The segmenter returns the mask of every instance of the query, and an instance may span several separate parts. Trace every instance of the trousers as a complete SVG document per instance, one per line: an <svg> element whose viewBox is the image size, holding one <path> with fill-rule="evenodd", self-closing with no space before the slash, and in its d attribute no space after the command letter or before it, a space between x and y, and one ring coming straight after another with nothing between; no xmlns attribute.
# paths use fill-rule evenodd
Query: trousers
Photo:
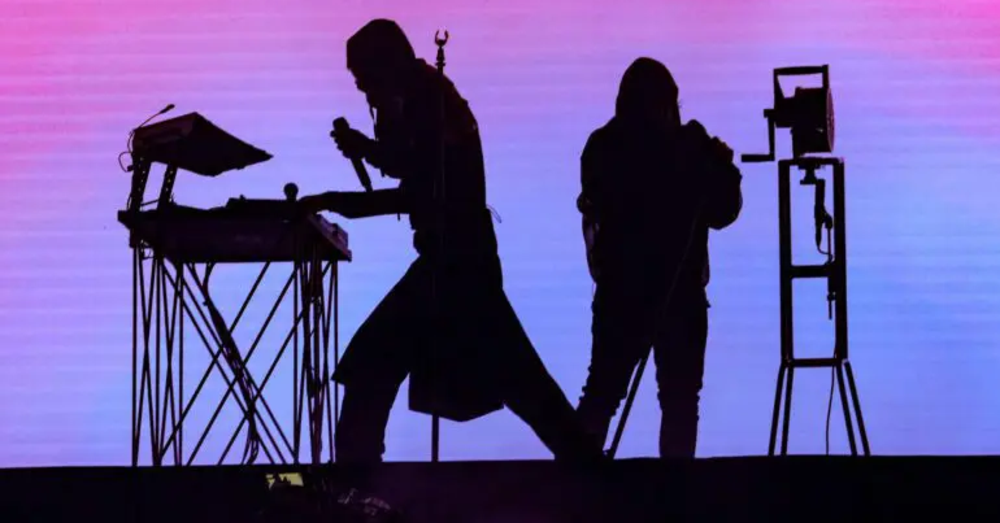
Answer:
<svg viewBox="0 0 1000 523"><path fill-rule="evenodd" d="M335 437L338 462L363 465L380 462L385 451L385 428L401 384L416 369L426 369L426 356L421 341L433 334L428 329L443 329L451 333L436 338L450 340L449 345L439 349L433 361L437 376L463 385L449 390L464 390L466 395L496 398L531 427L557 460L588 460L601 457L600 444L585 431L576 411L539 357L504 293L499 278L499 264L488 263L492 268L463 264L462 268L446 273L440 288L453 299L446 299L441 321L427 320L427 263L418 258L409 271L376 308L354 336L333 379L344 384L344 397ZM493 273L493 277L484 279L469 274L481 274L481 268Z"/></svg>
<svg viewBox="0 0 1000 523"><path fill-rule="evenodd" d="M664 308L661 301L637 293L598 286L592 306L592 350L589 371L577 409L585 428L593 437L602 442L606 441L611 421L621 402L627 395L630 380L639 362L652 348L661 417L659 437L659 453L661 457L692 458L695 454L699 416L699 402L703 379L708 324L707 311L708 305L703 288L699 291L680 293Z"/></svg>

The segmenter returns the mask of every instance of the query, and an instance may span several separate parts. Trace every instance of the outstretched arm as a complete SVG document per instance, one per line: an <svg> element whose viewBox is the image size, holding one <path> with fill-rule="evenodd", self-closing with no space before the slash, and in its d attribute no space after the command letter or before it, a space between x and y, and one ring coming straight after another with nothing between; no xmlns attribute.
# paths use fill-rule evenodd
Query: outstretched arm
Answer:
<svg viewBox="0 0 1000 523"><path fill-rule="evenodd" d="M343 192L333 191L305 197L298 201L307 210L314 212L324 210L336 213L351 219L377 216L408 213L408 208L402 193L399 189L386 189L369 192Z"/></svg>

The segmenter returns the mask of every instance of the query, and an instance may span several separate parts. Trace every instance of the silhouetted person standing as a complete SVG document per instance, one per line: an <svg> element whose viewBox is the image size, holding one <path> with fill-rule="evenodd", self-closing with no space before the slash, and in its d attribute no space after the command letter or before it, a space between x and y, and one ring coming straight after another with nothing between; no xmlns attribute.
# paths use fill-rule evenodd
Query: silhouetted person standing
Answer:
<svg viewBox="0 0 1000 523"><path fill-rule="evenodd" d="M333 377L346 388L335 440L338 462L362 464L382 461L386 424L401 383L411 375L410 409L456 420L470 420L506 406L528 423L557 459L599 459L600 446L585 435L573 408L536 353L505 295L492 218L486 203L484 165L477 123L468 105L448 78L416 56L404 32L391 20L372 20L347 42L347 65L376 115L374 141L355 130L332 133L346 157L363 159L400 183L398 188L366 192L332 192L303 198L306 208L331 210L347 217L407 214L414 233L414 246L419 256L406 273L355 333Z"/></svg>
<svg viewBox="0 0 1000 523"><path fill-rule="evenodd" d="M640 359L653 347L659 401L662 412L659 448L661 457L694 457L696 447L699 394L701 389L707 336L708 230L724 228L735 221L742 207L741 176L729 148L716 138L711 138L697 121L681 124L676 83L665 65L648 58L639 58L627 69L621 82L614 118L591 135L581 156L582 193L578 199L588 250L588 264L597 287L592 305L592 362L578 410L588 430L603 442L606 438L611 420L626 394L630 378Z"/></svg>

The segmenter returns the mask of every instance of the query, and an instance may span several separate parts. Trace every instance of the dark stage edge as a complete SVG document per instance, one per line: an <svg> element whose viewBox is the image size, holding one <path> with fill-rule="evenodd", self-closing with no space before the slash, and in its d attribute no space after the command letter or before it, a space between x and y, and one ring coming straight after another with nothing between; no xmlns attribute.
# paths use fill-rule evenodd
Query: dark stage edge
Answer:
<svg viewBox="0 0 1000 523"><path fill-rule="evenodd" d="M677 463L650 459L620 460L601 470L577 470L549 461L390 463L380 466L375 477L381 496L404 512L404 522L429 523L708 521L895 521L921 519L956 521L995 520L1000 514L1000 457L881 457L869 458L796 456L781 458L758 457L705 459ZM266 498L265 473L296 470L295 467L256 467L126 468L52 468L0 470L0 521L12 523L30 521L167 521L184 523L250 521ZM346 473L336 465L322 468L322 473L335 478Z"/></svg>

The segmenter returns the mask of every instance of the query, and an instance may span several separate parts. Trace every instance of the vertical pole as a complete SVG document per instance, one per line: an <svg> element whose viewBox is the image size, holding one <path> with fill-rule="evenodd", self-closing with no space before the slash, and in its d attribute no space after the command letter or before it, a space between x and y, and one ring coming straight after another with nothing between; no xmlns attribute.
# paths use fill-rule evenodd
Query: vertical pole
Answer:
<svg viewBox="0 0 1000 523"><path fill-rule="evenodd" d="M834 208L834 257L835 267L832 276L835 280L833 287L835 291L835 309L836 321L835 326L836 348L836 359L845 359L849 358L848 341L847 291L847 272L846 225L845 208L844 165L843 161L839 161L834 164L833 182L834 190L833 200Z"/></svg>
<svg viewBox="0 0 1000 523"><path fill-rule="evenodd" d="M157 204L157 209L163 209L169 204L172 199L172 193L178 169L175 165L168 165L165 172L163 182Z"/></svg>
<svg viewBox="0 0 1000 523"><path fill-rule="evenodd" d="M333 316L334 328L334 352L333 373L336 373L340 357L339 342L339 260L335 260L332 267L334 288L333 292L334 308ZM340 414L340 396L339 392L340 386L335 380L333 384L334 398L333 403L334 413L333 418L334 428L333 432L334 446L337 435L338 425ZM331 460L336 461L335 453Z"/></svg>
<svg viewBox="0 0 1000 523"><path fill-rule="evenodd" d="M333 394L330 387L336 388L336 383L331 380L329 360L330 344L329 336L331 321L331 306L333 299L334 280L336 276L335 269L337 260L327 262L330 270L329 288L323 295L323 304L325 309L323 330L324 336L324 367L322 379L326 410L325 416L327 433L326 434L329 462L333 463L334 458L333 449L333 424L335 420L332 413Z"/></svg>
<svg viewBox="0 0 1000 523"><path fill-rule="evenodd" d="M312 382L313 408L314 412L313 421L313 464L318 466L322 461L322 446L324 411L324 392L327 388L323 386L325 369L325 353L322 346L322 307L323 277L322 266L320 262L318 248L315 243L311 243L311 254L310 300L313 310L312 334L313 340L313 361L315 362Z"/></svg>
<svg viewBox="0 0 1000 523"><path fill-rule="evenodd" d="M781 358L783 362L789 362L794 358L793 339L794 334L793 325L792 261L790 182L790 163L782 160L779 164L779 259L780 282L780 330Z"/></svg>
<svg viewBox="0 0 1000 523"><path fill-rule="evenodd" d="M155 332L156 337L155 346L155 387L154 406L150 414L151 427L150 435L153 451L153 465L158 466L162 465L160 442L158 437L161 402L161 325L162 315L161 298L162 292L160 271L163 271L163 259L159 254L154 259L154 268L152 272L152 299L155 304L155 319L156 323Z"/></svg>
<svg viewBox="0 0 1000 523"><path fill-rule="evenodd" d="M773 456L775 452L778 425L781 409L781 397L784 385L785 369L783 360L779 367L775 396L772 418L768 455Z"/></svg>
<svg viewBox="0 0 1000 523"><path fill-rule="evenodd" d="M293 262L292 280L293 294L293 312L292 316L293 328L293 395L293 410L292 414L293 432L293 463L299 464L301 433L300 415L301 409L299 394L299 328L297 324L299 315L299 307L300 281L299 277L300 261L296 258ZM297 243L295 252L298 253Z"/></svg>
<svg viewBox="0 0 1000 523"><path fill-rule="evenodd" d="M312 347L310 314L311 312L309 296L309 271L310 261L303 255L303 261L300 266L301 303L302 309L302 387L304 391L301 400L300 408L306 408L306 418L305 422L308 453L311 460L312 446L312 439L311 420L312 416L311 393L311 377L313 365L311 358L311 351Z"/></svg>
<svg viewBox="0 0 1000 523"><path fill-rule="evenodd" d="M176 444L178 460L178 466L184 462L183 443L183 415L185 411L184 386L184 334L186 302L185 289L186 281L185 273L182 263L176 263L175 268L177 283L177 290L180 294L180 308L178 312L180 325L179 326L179 377L178 381L179 387L179 403L181 410L181 416L179 424L177 428L177 439Z"/></svg>
<svg viewBox="0 0 1000 523"><path fill-rule="evenodd" d="M440 450L439 442L440 440L440 422L438 414L434 414L432 417L432 462L437 463L441 459L439 454Z"/></svg>
<svg viewBox="0 0 1000 523"><path fill-rule="evenodd" d="M845 429L847 433L851 455L857 455L857 449L853 425L850 413L844 379L842 361L838 361L835 369L837 382L840 392L839 394L845 421Z"/></svg>
<svg viewBox="0 0 1000 523"><path fill-rule="evenodd" d="M831 286L835 294L835 343L836 377L845 423L851 455L857 455L857 447L847 394L847 388L844 377L843 363L848 357L847 317L846 274L846 242L844 196L844 165L842 161L835 161L833 165L834 243L833 249L834 257L834 268L826 277L834 279ZM856 396L852 390L852 400Z"/></svg>
<svg viewBox="0 0 1000 523"><path fill-rule="evenodd" d="M834 165L834 217L836 230L835 243L835 249L837 268L836 272L837 280L835 288L837 293L836 312L837 320L838 354L846 368L847 380L864 455L870 455L870 449L855 381L849 359L847 294L847 259L846 236L846 190L845 163L841 160Z"/></svg>
<svg viewBox="0 0 1000 523"><path fill-rule="evenodd" d="M136 266L138 270L138 297L140 305L142 332L142 340L141 363L137 362L139 378L137 398L137 409L135 431L136 448L135 452L138 461L138 453L141 446L141 437L144 411L152 411L152 393L149 387L149 334L150 330L149 319L151 315L151 304L147 307L144 262L141 252L141 247L137 247L139 251Z"/></svg>
<svg viewBox="0 0 1000 523"><path fill-rule="evenodd" d="M781 449L781 455L787 455L788 451L789 434L791 413L793 384L795 367L793 365L781 363L786 369L787 375L787 379L785 391L785 406L783 419Z"/></svg>
<svg viewBox="0 0 1000 523"><path fill-rule="evenodd" d="M862 413L860 402L850 362L845 360L844 365L846 369L848 383L850 387L854 410L857 420L859 433L865 457L870 455L870 448Z"/></svg>
<svg viewBox="0 0 1000 523"><path fill-rule="evenodd" d="M334 330L334 352L333 373L336 373L338 363L340 358L339 333L339 262L335 261L332 268L334 289L333 290L333 306L334 310L333 314ZM334 422L339 421L339 411L340 407L339 396L339 383L334 382Z"/></svg>
<svg viewBox="0 0 1000 523"><path fill-rule="evenodd" d="M435 185L435 211L439 217L435 221L438 229L437 234L441 237L440 241L443 245L444 226L442 216L444 209L439 207L444 205L446 200L445 187L446 178L444 132L447 124L445 116L443 84L442 86L441 101L441 111L439 124L440 138L440 155L439 159L440 165L439 179ZM432 414L432 436L431 462L439 462L440 444L440 417L436 414ZM434 322L434 329L443 324L440 317L442 313L437 293L436 280L440 271L436 267L432 267L432 307L437 321ZM438 48L436 59L436 67L443 81L445 63L444 46L447 42L449 36L446 30L444 36L440 38L439 33L435 32L435 43ZM443 253L437 252L436 260L441 257ZM433 333L432 338L437 339L439 334ZM435 343L432 340L432 350Z"/></svg>
<svg viewBox="0 0 1000 523"><path fill-rule="evenodd" d="M781 455L787 454L788 436L792 404L792 389L794 381L794 368L790 365L794 357L794 347L792 273L790 180L791 176L791 162L782 159L779 163L778 189L779 195L779 251L780 305L780 346L781 358L779 370L778 390L777 394L780 398L781 386L785 386L785 399L782 428ZM773 420L776 424L781 401L776 398ZM787 381L781 379L787 371ZM777 430L772 426L772 432Z"/></svg>
<svg viewBox="0 0 1000 523"><path fill-rule="evenodd" d="M141 262L139 247L133 248L132 287L132 409L131 440L132 438L131 458L132 466L137 468L138 464L139 432L138 429L141 423L138 419L137 412L137 395L138 377L137 373L138 343L138 275L139 270L137 264Z"/></svg>

